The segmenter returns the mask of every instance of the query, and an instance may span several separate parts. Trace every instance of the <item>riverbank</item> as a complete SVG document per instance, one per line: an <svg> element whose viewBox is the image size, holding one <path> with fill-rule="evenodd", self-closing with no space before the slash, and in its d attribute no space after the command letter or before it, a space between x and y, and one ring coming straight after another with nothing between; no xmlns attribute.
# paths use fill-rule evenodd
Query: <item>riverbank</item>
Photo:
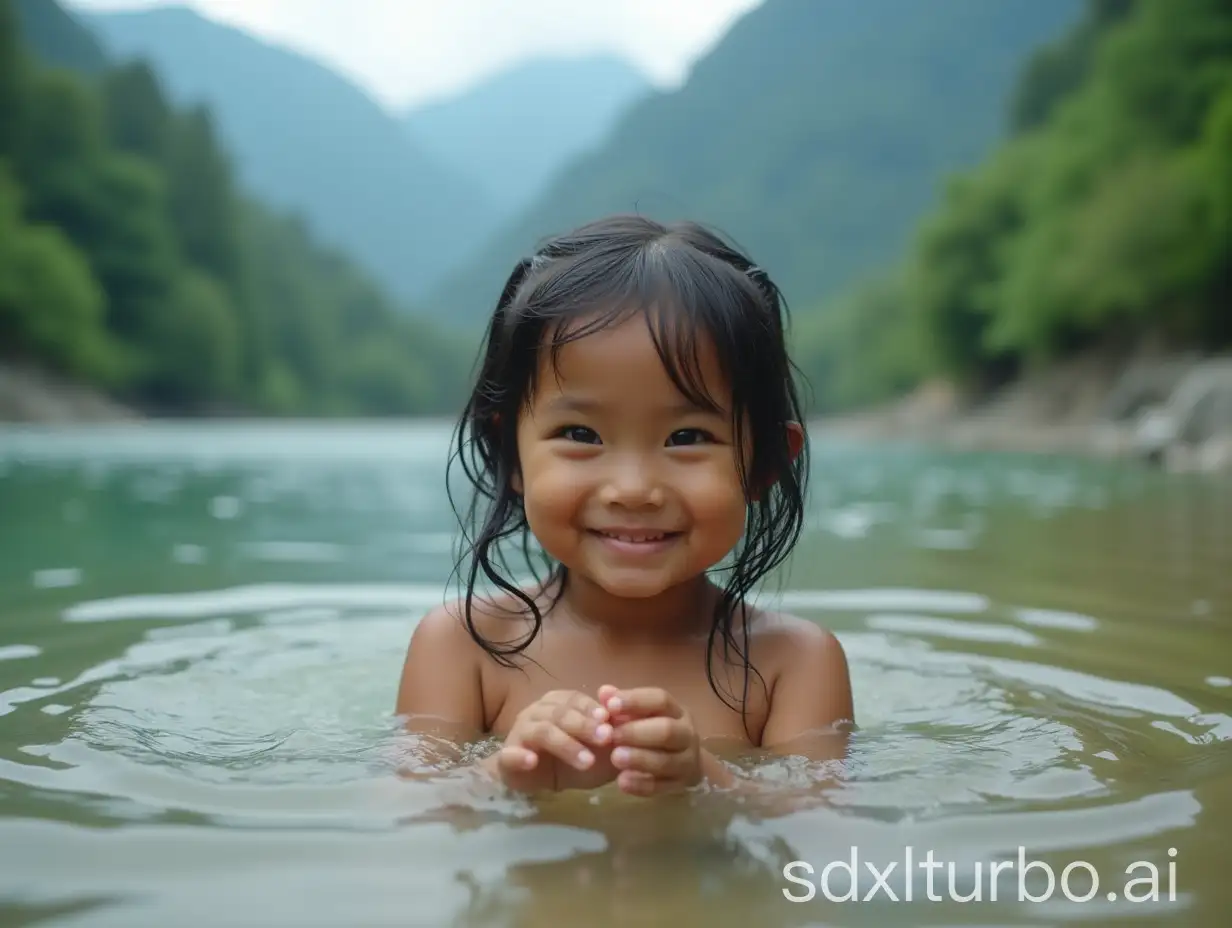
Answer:
<svg viewBox="0 0 1232 928"><path fill-rule="evenodd" d="M65 424L131 421L143 418L140 413L117 402L98 390L63 379L31 367L0 363L0 422L51 424Z"/></svg>
<svg viewBox="0 0 1232 928"><path fill-rule="evenodd" d="M1213 357L1194 354L1142 354L1129 359L1106 353L1091 353L1025 377L988 397L964 398L944 384L928 384L906 397L882 406L817 422L814 435L856 441L908 441L939 445L960 450L1014 451L1108 457L1139 457L1174 471L1232 472L1232 357Z"/></svg>
<svg viewBox="0 0 1232 928"><path fill-rule="evenodd" d="M906 397L881 406L810 423L815 440L871 441L910 441L958 449L1144 458L1171 470L1232 471L1232 359L1185 355L1140 355L1132 359L1094 352L1028 376L993 395L976 399L964 398L942 383L928 384ZM114 401L101 392L28 368L0 365L0 422L65 425L77 423L133 422L147 418L142 412Z"/></svg>

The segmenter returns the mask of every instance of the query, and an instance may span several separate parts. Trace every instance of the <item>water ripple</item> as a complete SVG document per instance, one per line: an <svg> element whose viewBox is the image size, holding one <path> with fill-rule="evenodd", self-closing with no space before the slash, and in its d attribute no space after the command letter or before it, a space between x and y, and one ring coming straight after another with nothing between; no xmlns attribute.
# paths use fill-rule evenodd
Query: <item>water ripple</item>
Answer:
<svg viewBox="0 0 1232 928"><path fill-rule="evenodd" d="M1136 859L1162 862L1178 848L1183 890L1164 915L1203 928L1224 924L1227 883L1221 856L1232 806L1232 679L1226 666L1232 536L1227 491L1205 484L1075 462L835 450L816 459L817 495L791 576L757 597L832 627L850 658L859 725L846 758L822 764L799 758L738 758L766 791L755 797L702 794L650 805L606 792L516 802L458 776L427 782L398 774L442 766L436 747L401 733L390 713L406 643L418 617L445 599L453 526L439 490L447 430L393 426L317 430L291 425L0 434L0 511L23 524L21 543L5 547L0 569L6 639L0 647L0 920L120 927L178 924L205 910L216 924L359 924L554 924L792 925L1120 923L1147 910L1118 903L913 907L791 907L782 900L785 861L900 860L907 846L966 864L1011 857L1020 846L1061 866L1078 855L1112 876Z"/></svg>

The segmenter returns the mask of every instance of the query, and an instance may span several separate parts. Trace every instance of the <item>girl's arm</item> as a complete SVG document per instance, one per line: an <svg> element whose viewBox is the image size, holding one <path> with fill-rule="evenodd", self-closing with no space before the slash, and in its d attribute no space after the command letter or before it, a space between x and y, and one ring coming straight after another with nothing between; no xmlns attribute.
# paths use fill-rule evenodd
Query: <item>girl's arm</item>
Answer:
<svg viewBox="0 0 1232 928"><path fill-rule="evenodd" d="M446 606L439 606L425 615L412 634L401 675L394 713L405 718L405 727L410 732L430 735L456 745L473 741L485 732L485 716L480 679L480 667L473 642L456 616Z"/></svg>
<svg viewBox="0 0 1232 928"><path fill-rule="evenodd" d="M787 616L787 623L777 643L780 656L768 717L762 733L762 746L770 752L782 754L803 754L813 760L826 760L840 758L845 750L845 738L840 737L839 727L848 728L854 724L853 698L848 665L842 646L832 633L811 622Z"/></svg>
<svg viewBox="0 0 1232 928"><path fill-rule="evenodd" d="M762 733L762 751L771 756L798 756L819 764L845 758L854 721L853 697L848 665L843 648L834 635L810 621L781 615L782 625L776 632L777 671L768 717ZM823 803L822 790L835 781L823 766L807 783L784 784L761 781L742 772L710 773L711 782L743 794L772 814L793 811ZM711 771L724 763L712 756L702 759Z"/></svg>
<svg viewBox="0 0 1232 928"><path fill-rule="evenodd" d="M486 659L452 609L441 607L426 614L412 635L400 681L395 713L404 717L407 732L430 737L418 765L400 772L407 779L431 779L441 775L440 765L479 773L518 792L535 792L603 781L605 767L593 769L581 758L587 747L598 748L593 739L602 722L594 714L603 710L593 698L573 691L551 691L521 711L504 740L503 746L480 761L467 761L463 747L484 739L489 731L489 713L484 701L481 660Z"/></svg>

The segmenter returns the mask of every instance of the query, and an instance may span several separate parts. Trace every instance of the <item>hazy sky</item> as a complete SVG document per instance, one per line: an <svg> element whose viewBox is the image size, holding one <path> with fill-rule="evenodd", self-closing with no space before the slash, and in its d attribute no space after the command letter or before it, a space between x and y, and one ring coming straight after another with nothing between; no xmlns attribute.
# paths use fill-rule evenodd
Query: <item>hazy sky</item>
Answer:
<svg viewBox="0 0 1232 928"><path fill-rule="evenodd" d="M397 108L452 92L516 61L544 55L573 55L607 51L623 55L656 82L669 87L680 80L691 63L720 37L734 18L760 4L761 0L174 0L66 0L69 8L106 9L188 4L204 14L297 49L346 74L386 104Z"/></svg>

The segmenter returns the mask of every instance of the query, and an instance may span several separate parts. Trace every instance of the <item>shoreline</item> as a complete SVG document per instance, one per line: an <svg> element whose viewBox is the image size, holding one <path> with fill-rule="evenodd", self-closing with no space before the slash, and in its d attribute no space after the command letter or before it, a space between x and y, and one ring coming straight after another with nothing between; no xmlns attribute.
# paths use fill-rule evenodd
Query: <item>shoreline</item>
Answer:
<svg viewBox="0 0 1232 928"><path fill-rule="evenodd" d="M62 425L131 422L148 418L136 410L116 401L102 391L46 372L33 366L0 362L0 423Z"/></svg>
<svg viewBox="0 0 1232 928"><path fill-rule="evenodd" d="M1232 472L1232 357L1169 354L1140 355L1132 359L1092 352L1022 378L994 394L974 400L964 399L943 383L926 384L905 397L865 409L810 419L809 428L817 438L869 443L910 442L962 451L999 451L1145 460L1173 471ZM29 367L0 363L0 425L62 426L153 423L165 420L117 402L103 392ZM261 422L263 417L238 417L238 421ZM210 421L209 416L177 419Z"/></svg>
<svg viewBox="0 0 1232 928"><path fill-rule="evenodd" d="M1095 351L1020 378L994 394L973 400L962 398L947 385L936 382L919 388L910 395L873 408L819 419L816 434L861 442L905 441L962 451L998 451L1141 460L1171 471L1223 472L1232 475L1232 356L1209 356L1194 354L1144 354L1130 358Z"/></svg>

